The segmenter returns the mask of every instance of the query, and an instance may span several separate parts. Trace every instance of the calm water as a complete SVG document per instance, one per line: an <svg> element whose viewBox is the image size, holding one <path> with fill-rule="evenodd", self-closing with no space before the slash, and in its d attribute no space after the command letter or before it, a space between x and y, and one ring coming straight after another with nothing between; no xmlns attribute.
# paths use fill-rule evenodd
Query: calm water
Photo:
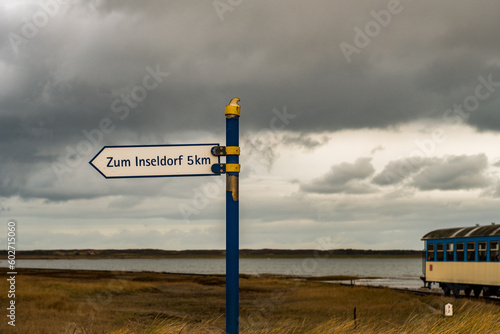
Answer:
<svg viewBox="0 0 500 334"><path fill-rule="evenodd" d="M420 288L422 284L419 278L421 274L421 259L320 259L308 258L306 259L240 259L240 273L256 275L261 274L274 274L308 276L351 275L366 277L381 277L376 280L361 279L355 282L362 284ZM56 260L17 260L17 268L69 269L131 271L144 271L197 274L225 274L225 259L75 259L71 260L59 259ZM5 268L8 264L3 260L0 265Z"/></svg>

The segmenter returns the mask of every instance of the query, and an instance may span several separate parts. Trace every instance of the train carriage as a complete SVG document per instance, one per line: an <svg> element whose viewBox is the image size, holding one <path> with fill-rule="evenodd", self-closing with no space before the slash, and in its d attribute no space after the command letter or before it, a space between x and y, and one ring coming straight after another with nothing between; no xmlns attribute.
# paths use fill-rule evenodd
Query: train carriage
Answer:
<svg viewBox="0 0 500 334"><path fill-rule="evenodd" d="M432 231L421 237L425 244L425 257L423 263L423 274L422 279L426 287L430 288L432 284L439 284L446 295L450 295L452 291L455 296L459 296L462 290L467 297L473 292L475 296L479 296L482 292L484 296L500 296L500 263L499 259L500 225L492 223L492 225L442 229Z"/></svg>

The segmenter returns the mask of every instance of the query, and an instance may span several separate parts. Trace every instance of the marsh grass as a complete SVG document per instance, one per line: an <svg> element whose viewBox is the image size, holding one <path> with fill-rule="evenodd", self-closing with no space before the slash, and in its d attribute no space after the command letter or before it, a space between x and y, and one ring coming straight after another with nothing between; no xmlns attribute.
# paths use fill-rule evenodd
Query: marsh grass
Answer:
<svg viewBox="0 0 500 334"><path fill-rule="evenodd" d="M393 334L409 333L422 334L453 334L462 333L466 334L477 333L486 333L491 334L500 333L498 318L498 314L490 313L490 307L486 305L476 305L469 308L466 305L464 310L454 317L444 319L442 315L431 314L423 315L413 314L406 321L399 325L377 318L370 318L357 322L335 318L327 320L320 324L309 324L306 318L281 320L266 328L245 328L241 329L241 334L296 334L300 333L315 334L333 333L342 334L350 334L354 333L365 334L378 334L382 333ZM146 333L151 334L164 334L193 333L197 334L224 333L223 329L215 327L212 320L198 324L194 324L180 320L167 319L155 321L149 325L141 328L123 328L112 333L117 334Z"/></svg>
<svg viewBox="0 0 500 334"><path fill-rule="evenodd" d="M16 329L8 327L6 316L0 324L0 333L19 333L42 334L64 333L81 334L108 333L122 334L139 333L199 333L208 334L225 332L225 295L224 278L217 276L171 275L155 273L113 273L77 271L65 272L25 270L16 279ZM462 298L457 300L439 296L419 296L402 293L387 289L379 289L357 286L353 287L272 277L247 277L240 279L240 323L241 333L257 334L272 333L428 333L500 333L500 309L498 305ZM447 302L454 304L454 317L443 317L442 310ZM0 301L4 306L8 302L6 293L0 293ZM7 292L7 283L4 279L0 284L0 291ZM357 318L354 322L353 307L356 307Z"/></svg>
<svg viewBox="0 0 500 334"><path fill-rule="evenodd" d="M319 324L309 324L306 317L301 320L295 318L280 320L271 326L264 328L245 328L241 329L241 334L296 334L300 333L315 334L333 333L342 334L350 334L354 333L365 334L378 334L382 333L393 334L409 333L422 334L457 334L486 333L491 334L500 333L499 325L498 312L491 312L491 305L474 305L469 307L465 304L456 316L447 318L437 314L429 314L423 315L413 314L400 325L378 318L369 318L361 321L345 320L335 318L327 320ZM224 333L223 329L217 328L211 320L199 324L195 324L179 320L166 319L160 320L156 319L153 323L141 328L123 328L112 333L117 334L146 333L151 334L164 334L193 333L198 334Z"/></svg>

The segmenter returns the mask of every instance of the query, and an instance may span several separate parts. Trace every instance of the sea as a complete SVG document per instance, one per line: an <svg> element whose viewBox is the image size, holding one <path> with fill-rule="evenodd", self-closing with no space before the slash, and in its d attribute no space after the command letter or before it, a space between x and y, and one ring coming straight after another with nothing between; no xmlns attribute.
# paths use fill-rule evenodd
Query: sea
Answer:
<svg viewBox="0 0 500 334"><path fill-rule="evenodd" d="M292 275L302 277L335 276L342 275L360 277L353 282L347 281L343 283L415 289L422 287L423 283L419 278L422 273L422 260L413 258L408 259L398 258L267 258L250 259L244 258L239 261L239 274L260 275L268 274L281 275ZM16 260L17 271L21 273L23 268L83 270L136 271L145 271L167 273L202 274L225 274L225 259L172 259L67 259L35 260ZM7 260L1 260L0 266L7 267Z"/></svg>

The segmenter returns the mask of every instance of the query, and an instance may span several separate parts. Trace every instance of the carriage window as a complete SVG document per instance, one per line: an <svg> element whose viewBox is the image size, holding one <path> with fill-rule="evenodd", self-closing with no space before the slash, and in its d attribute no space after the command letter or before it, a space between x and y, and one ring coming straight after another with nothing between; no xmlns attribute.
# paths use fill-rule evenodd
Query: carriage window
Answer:
<svg viewBox="0 0 500 334"><path fill-rule="evenodd" d="M454 261L454 243L447 243L446 246L447 246L446 257L446 261Z"/></svg>
<svg viewBox="0 0 500 334"><path fill-rule="evenodd" d="M467 261L472 262L476 261L475 260L475 243L473 242L468 242L467 245Z"/></svg>
<svg viewBox="0 0 500 334"><path fill-rule="evenodd" d="M457 243L456 248L456 261L464 261L464 243Z"/></svg>
<svg viewBox="0 0 500 334"><path fill-rule="evenodd" d="M497 262L499 261L499 242L497 241L491 241L490 244L490 261Z"/></svg>
<svg viewBox="0 0 500 334"><path fill-rule="evenodd" d="M481 261L486 261L487 259L487 249L486 247L487 243L485 242L479 242L478 245L478 260Z"/></svg>
<svg viewBox="0 0 500 334"><path fill-rule="evenodd" d="M435 261L435 255L434 248L434 244L428 244L427 249L427 253L428 255L427 260L430 261Z"/></svg>
<svg viewBox="0 0 500 334"><path fill-rule="evenodd" d="M437 261L443 261L444 259L444 244L442 243L438 243L437 246Z"/></svg>

